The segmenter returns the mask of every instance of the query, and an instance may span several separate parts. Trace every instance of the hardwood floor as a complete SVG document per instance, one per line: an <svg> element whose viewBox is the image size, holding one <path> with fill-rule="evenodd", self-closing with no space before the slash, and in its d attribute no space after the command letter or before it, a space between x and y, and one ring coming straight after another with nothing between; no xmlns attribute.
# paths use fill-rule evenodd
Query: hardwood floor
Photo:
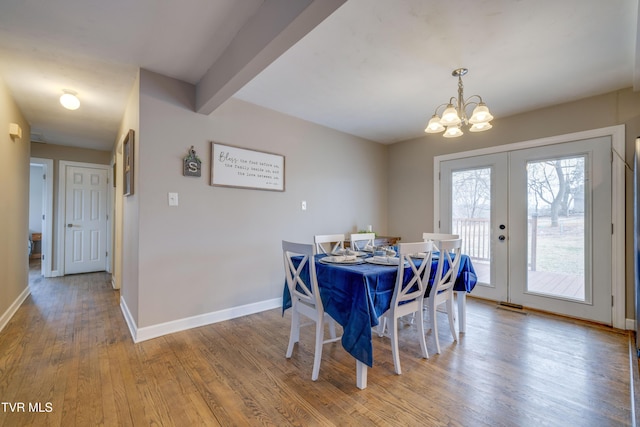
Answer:
<svg viewBox="0 0 640 427"><path fill-rule="evenodd" d="M0 426L69 426L218 425L329 426L333 425L420 426L603 426L632 425L629 333L591 324L537 313L522 314L496 308L495 304L469 299L467 334L462 334L458 343L452 342L444 314L440 314L442 354L437 355L430 331L426 339L431 358L421 360L419 346L413 336L416 326L405 326L399 337L403 375L395 375L388 339L374 337L375 360L366 391L355 388L355 362L338 343L325 345L319 380L312 383L313 332L305 329L291 359L285 358L291 314L273 310L134 344L119 309L119 292L111 289L109 274L96 273L50 279L34 278L31 295L0 334L0 402ZM20 411L18 403L25 403L25 412Z"/></svg>

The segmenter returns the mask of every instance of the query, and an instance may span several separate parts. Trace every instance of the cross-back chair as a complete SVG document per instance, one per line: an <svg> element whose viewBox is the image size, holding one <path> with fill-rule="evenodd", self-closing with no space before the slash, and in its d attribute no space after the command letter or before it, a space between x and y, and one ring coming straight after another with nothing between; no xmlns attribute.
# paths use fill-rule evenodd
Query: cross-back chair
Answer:
<svg viewBox="0 0 640 427"><path fill-rule="evenodd" d="M432 286L429 292L426 305L430 314L430 318L433 335L435 338L437 353L440 354L440 348L438 334L438 329L436 311L439 305L446 303L446 311L448 315L449 327L455 342L458 338L455 328L455 317L453 301L453 288L456 281L461 260L461 253L462 239L439 240L439 256L438 263Z"/></svg>
<svg viewBox="0 0 640 427"><path fill-rule="evenodd" d="M373 248L375 245L375 233L358 233L350 235L350 241L351 249L355 251L360 251L365 250L366 246L370 246Z"/></svg>
<svg viewBox="0 0 640 427"><path fill-rule="evenodd" d="M423 303L430 275L432 258L432 244L428 242L418 242L416 243L402 243L398 245L398 251L399 263L395 287L390 307L380 318L382 329L378 331L383 333L386 325L386 334L390 339L395 370L396 374L401 374L401 369L398 345L398 333L399 319L412 313L417 316L418 338L421 348L423 358L428 358L428 352L426 346L423 313Z"/></svg>
<svg viewBox="0 0 640 427"><path fill-rule="evenodd" d="M300 332L300 327L310 324L315 323L315 341L314 360L311 380L316 381L319 374L323 344L338 341L342 337L336 337L335 322L324 310L318 287L314 254L314 244L304 244L282 241L283 256L286 280L292 302L292 313L290 337L286 355L287 359L291 357L295 343L299 342ZM330 339L324 340L324 323L329 323ZM313 321L305 324L300 324L300 314Z"/></svg>
<svg viewBox="0 0 640 427"><path fill-rule="evenodd" d="M316 254L328 254L335 253L340 250L344 249L345 234L331 234L329 235L314 235L314 241ZM327 253L327 247L330 247L330 249Z"/></svg>
<svg viewBox="0 0 640 427"><path fill-rule="evenodd" d="M455 234L437 233L423 233L423 241L432 241L434 244L434 251L439 251L439 242L442 240L447 240L458 239L459 235Z"/></svg>

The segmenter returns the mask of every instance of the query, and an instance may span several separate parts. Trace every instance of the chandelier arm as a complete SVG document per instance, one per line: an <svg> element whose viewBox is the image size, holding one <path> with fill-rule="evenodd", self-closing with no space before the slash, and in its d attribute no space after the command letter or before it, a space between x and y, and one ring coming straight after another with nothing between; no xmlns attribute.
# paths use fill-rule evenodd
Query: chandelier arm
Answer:
<svg viewBox="0 0 640 427"><path fill-rule="evenodd" d="M468 121L467 113L466 111L468 107L473 107L479 105L480 102L482 102L481 98L478 95L473 95L468 99L467 99L463 106L464 113L465 117L465 121ZM474 96L480 98L479 102L473 100Z"/></svg>
<svg viewBox="0 0 640 427"><path fill-rule="evenodd" d="M436 107L434 111L434 115L438 115L439 117L438 111L441 107L445 107L449 104L447 103L443 103Z"/></svg>
<svg viewBox="0 0 640 427"><path fill-rule="evenodd" d="M483 102L482 98L478 95L472 95L464 102L464 106L465 108L473 104L478 105L478 104ZM476 98L480 101L473 101L471 100L475 98Z"/></svg>

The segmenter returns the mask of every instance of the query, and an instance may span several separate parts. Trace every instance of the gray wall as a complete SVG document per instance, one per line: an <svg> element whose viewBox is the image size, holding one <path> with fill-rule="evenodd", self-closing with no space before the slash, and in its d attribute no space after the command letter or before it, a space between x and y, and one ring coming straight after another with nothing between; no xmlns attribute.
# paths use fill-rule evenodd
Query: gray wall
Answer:
<svg viewBox="0 0 640 427"><path fill-rule="evenodd" d="M0 78L0 148L0 193L2 200L0 207L0 330L9 319L7 311L18 299L28 289L28 239L29 201L30 143L30 128L20 110L11 96L4 82ZM22 138L13 140L9 135L9 123L17 123L22 129Z"/></svg>
<svg viewBox="0 0 640 427"><path fill-rule="evenodd" d="M114 144L114 149L112 156L116 163L116 187L114 204L114 227L113 234L114 238L113 281L115 287L120 289L121 300L125 301L133 319L137 324L140 294L138 278L139 272L139 218L138 214L139 210L140 191L138 186L139 178L139 145L138 141L140 133L139 125L140 95L140 77L138 73L128 100L126 109L117 139ZM134 131L133 143L134 147L134 193L126 197L122 196L123 182L123 143L130 130Z"/></svg>
<svg viewBox="0 0 640 427"><path fill-rule="evenodd" d="M626 160L632 165L635 139L640 133L640 93L634 93L630 89L615 92L495 120L493 130L475 134L467 133L463 136L452 140L443 138L440 134L426 134L421 138L394 144L389 148L389 201L390 233L408 240L419 239L422 232L433 230L434 219L433 212L433 162L435 156L525 141L622 124L626 125ZM626 281L627 285L626 300L626 318L634 318L633 257L633 221L633 174L627 169L626 176ZM409 203L413 208L405 209Z"/></svg>
<svg viewBox="0 0 640 427"><path fill-rule="evenodd" d="M283 286L283 271L280 246L282 239L311 243L313 234L352 232L371 223L379 233L387 233L387 157L388 147L287 116L231 98L210 116L193 113L193 86L143 70L140 76L140 129L137 140L136 200L139 205L138 218L125 214L124 222L135 221L139 230L137 254L131 254L132 259L138 258L137 278L124 274L122 288L137 287L139 312L133 316L138 328L281 297ZM279 192L215 187L210 185L211 141L285 155L287 191ZM203 177L182 177L182 159L192 145L203 162ZM167 192L179 192L179 207L168 207ZM307 200L308 210L303 212L300 207L301 200ZM125 265L130 261L126 246L123 251Z"/></svg>

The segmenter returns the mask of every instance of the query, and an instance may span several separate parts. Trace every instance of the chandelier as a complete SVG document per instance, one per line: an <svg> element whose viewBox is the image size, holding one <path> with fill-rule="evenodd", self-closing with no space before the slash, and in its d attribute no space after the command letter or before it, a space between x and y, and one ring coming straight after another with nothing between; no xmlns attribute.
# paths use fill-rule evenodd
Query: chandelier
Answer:
<svg viewBox="0 0 640 427"><path fill-rule="evenodd" d="M488 108L479 95L472 95L469 99L465 100L463 96L463 85L462 78L469 70L465 68L459 68L452 71L452 76L458 77L458 98L451 97L448 103L439 105L436 109L425 130L426 133L439 133L444 131L444 137L449 138L457 137L463 135L461 127L470 125L469 132L481 132L492 128L490 122L493 118ZM475 107L470 118L467 118L466 109L474 104ZM439 117L438 112L439 108L447 106L442 113L442 118Z"/></svg>

